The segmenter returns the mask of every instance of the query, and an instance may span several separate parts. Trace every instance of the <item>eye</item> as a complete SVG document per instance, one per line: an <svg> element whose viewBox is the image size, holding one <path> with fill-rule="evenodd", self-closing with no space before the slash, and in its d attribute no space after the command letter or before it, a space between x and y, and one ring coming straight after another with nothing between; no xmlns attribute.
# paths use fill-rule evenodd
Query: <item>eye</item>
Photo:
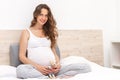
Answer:
<svg viewBox="0 0 120 80"><path fill-rule="evenodd" d="M39 14L39 16L43 16L43 14Z"/></svg>

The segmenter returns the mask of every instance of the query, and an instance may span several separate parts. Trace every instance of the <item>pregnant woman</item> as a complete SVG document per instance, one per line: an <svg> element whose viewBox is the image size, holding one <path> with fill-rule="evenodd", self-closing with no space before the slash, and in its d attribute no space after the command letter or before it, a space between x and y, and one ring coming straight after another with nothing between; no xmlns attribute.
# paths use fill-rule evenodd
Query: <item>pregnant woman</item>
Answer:
<svg viewBox="0 0 120 80"><path fill-rule="evenodd" d="M60 64L60 60L56 52L55 48L57 44L56 45L58 35L56 25L56 23L49 7L45 4L39 4L35 9L35 10L33 13L33 19L31 23L30 27L22 31L21 37L20 40L19 57L20 61L24 64L19 65L16 70L17 76L19 78L25 79L28 78L38 78L42 79L55 78L56 75L57 77L58 78L68 78L77 74L81 73L85 73L90 71L90 69L89 65L85 64L79 64L81 63L73 64L72 64L64 66Z"/></svg>

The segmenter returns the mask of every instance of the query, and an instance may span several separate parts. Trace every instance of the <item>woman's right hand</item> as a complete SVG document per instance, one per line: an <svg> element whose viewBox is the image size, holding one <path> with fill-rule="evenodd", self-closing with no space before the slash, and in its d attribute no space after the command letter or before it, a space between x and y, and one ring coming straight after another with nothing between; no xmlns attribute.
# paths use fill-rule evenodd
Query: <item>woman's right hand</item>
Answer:
<svg viewBox="0 0 120 80"><path fill-rule="evenodd" d="M43 74L46 75L52 72L50 68L49 70L47 66L38 66L37 69L39 71Z"/></svg>

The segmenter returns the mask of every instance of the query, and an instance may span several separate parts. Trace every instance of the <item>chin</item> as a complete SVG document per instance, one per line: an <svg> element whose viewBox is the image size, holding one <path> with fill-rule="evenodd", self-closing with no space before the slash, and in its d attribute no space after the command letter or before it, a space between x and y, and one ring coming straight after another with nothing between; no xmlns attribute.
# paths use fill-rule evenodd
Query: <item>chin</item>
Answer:
<svg viewBox="0 0 120 80"><path fill-rule="evenodd" d="M44 23L38 23L42 26L46 23L42 24Z"/></svg>

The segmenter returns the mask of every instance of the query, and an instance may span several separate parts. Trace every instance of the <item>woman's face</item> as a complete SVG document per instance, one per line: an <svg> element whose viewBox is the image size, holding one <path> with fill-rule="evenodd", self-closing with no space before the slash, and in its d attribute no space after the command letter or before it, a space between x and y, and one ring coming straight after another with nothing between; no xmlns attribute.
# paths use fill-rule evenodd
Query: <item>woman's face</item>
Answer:
<svg viewBox="0 0 120 80"><path fill-rule="evenodd" d="M42 26L47 22L48 18L48 10L44 8L42 10L41 8L41 13L38 15L37 19L37 23L38 23Z"/></svg>

